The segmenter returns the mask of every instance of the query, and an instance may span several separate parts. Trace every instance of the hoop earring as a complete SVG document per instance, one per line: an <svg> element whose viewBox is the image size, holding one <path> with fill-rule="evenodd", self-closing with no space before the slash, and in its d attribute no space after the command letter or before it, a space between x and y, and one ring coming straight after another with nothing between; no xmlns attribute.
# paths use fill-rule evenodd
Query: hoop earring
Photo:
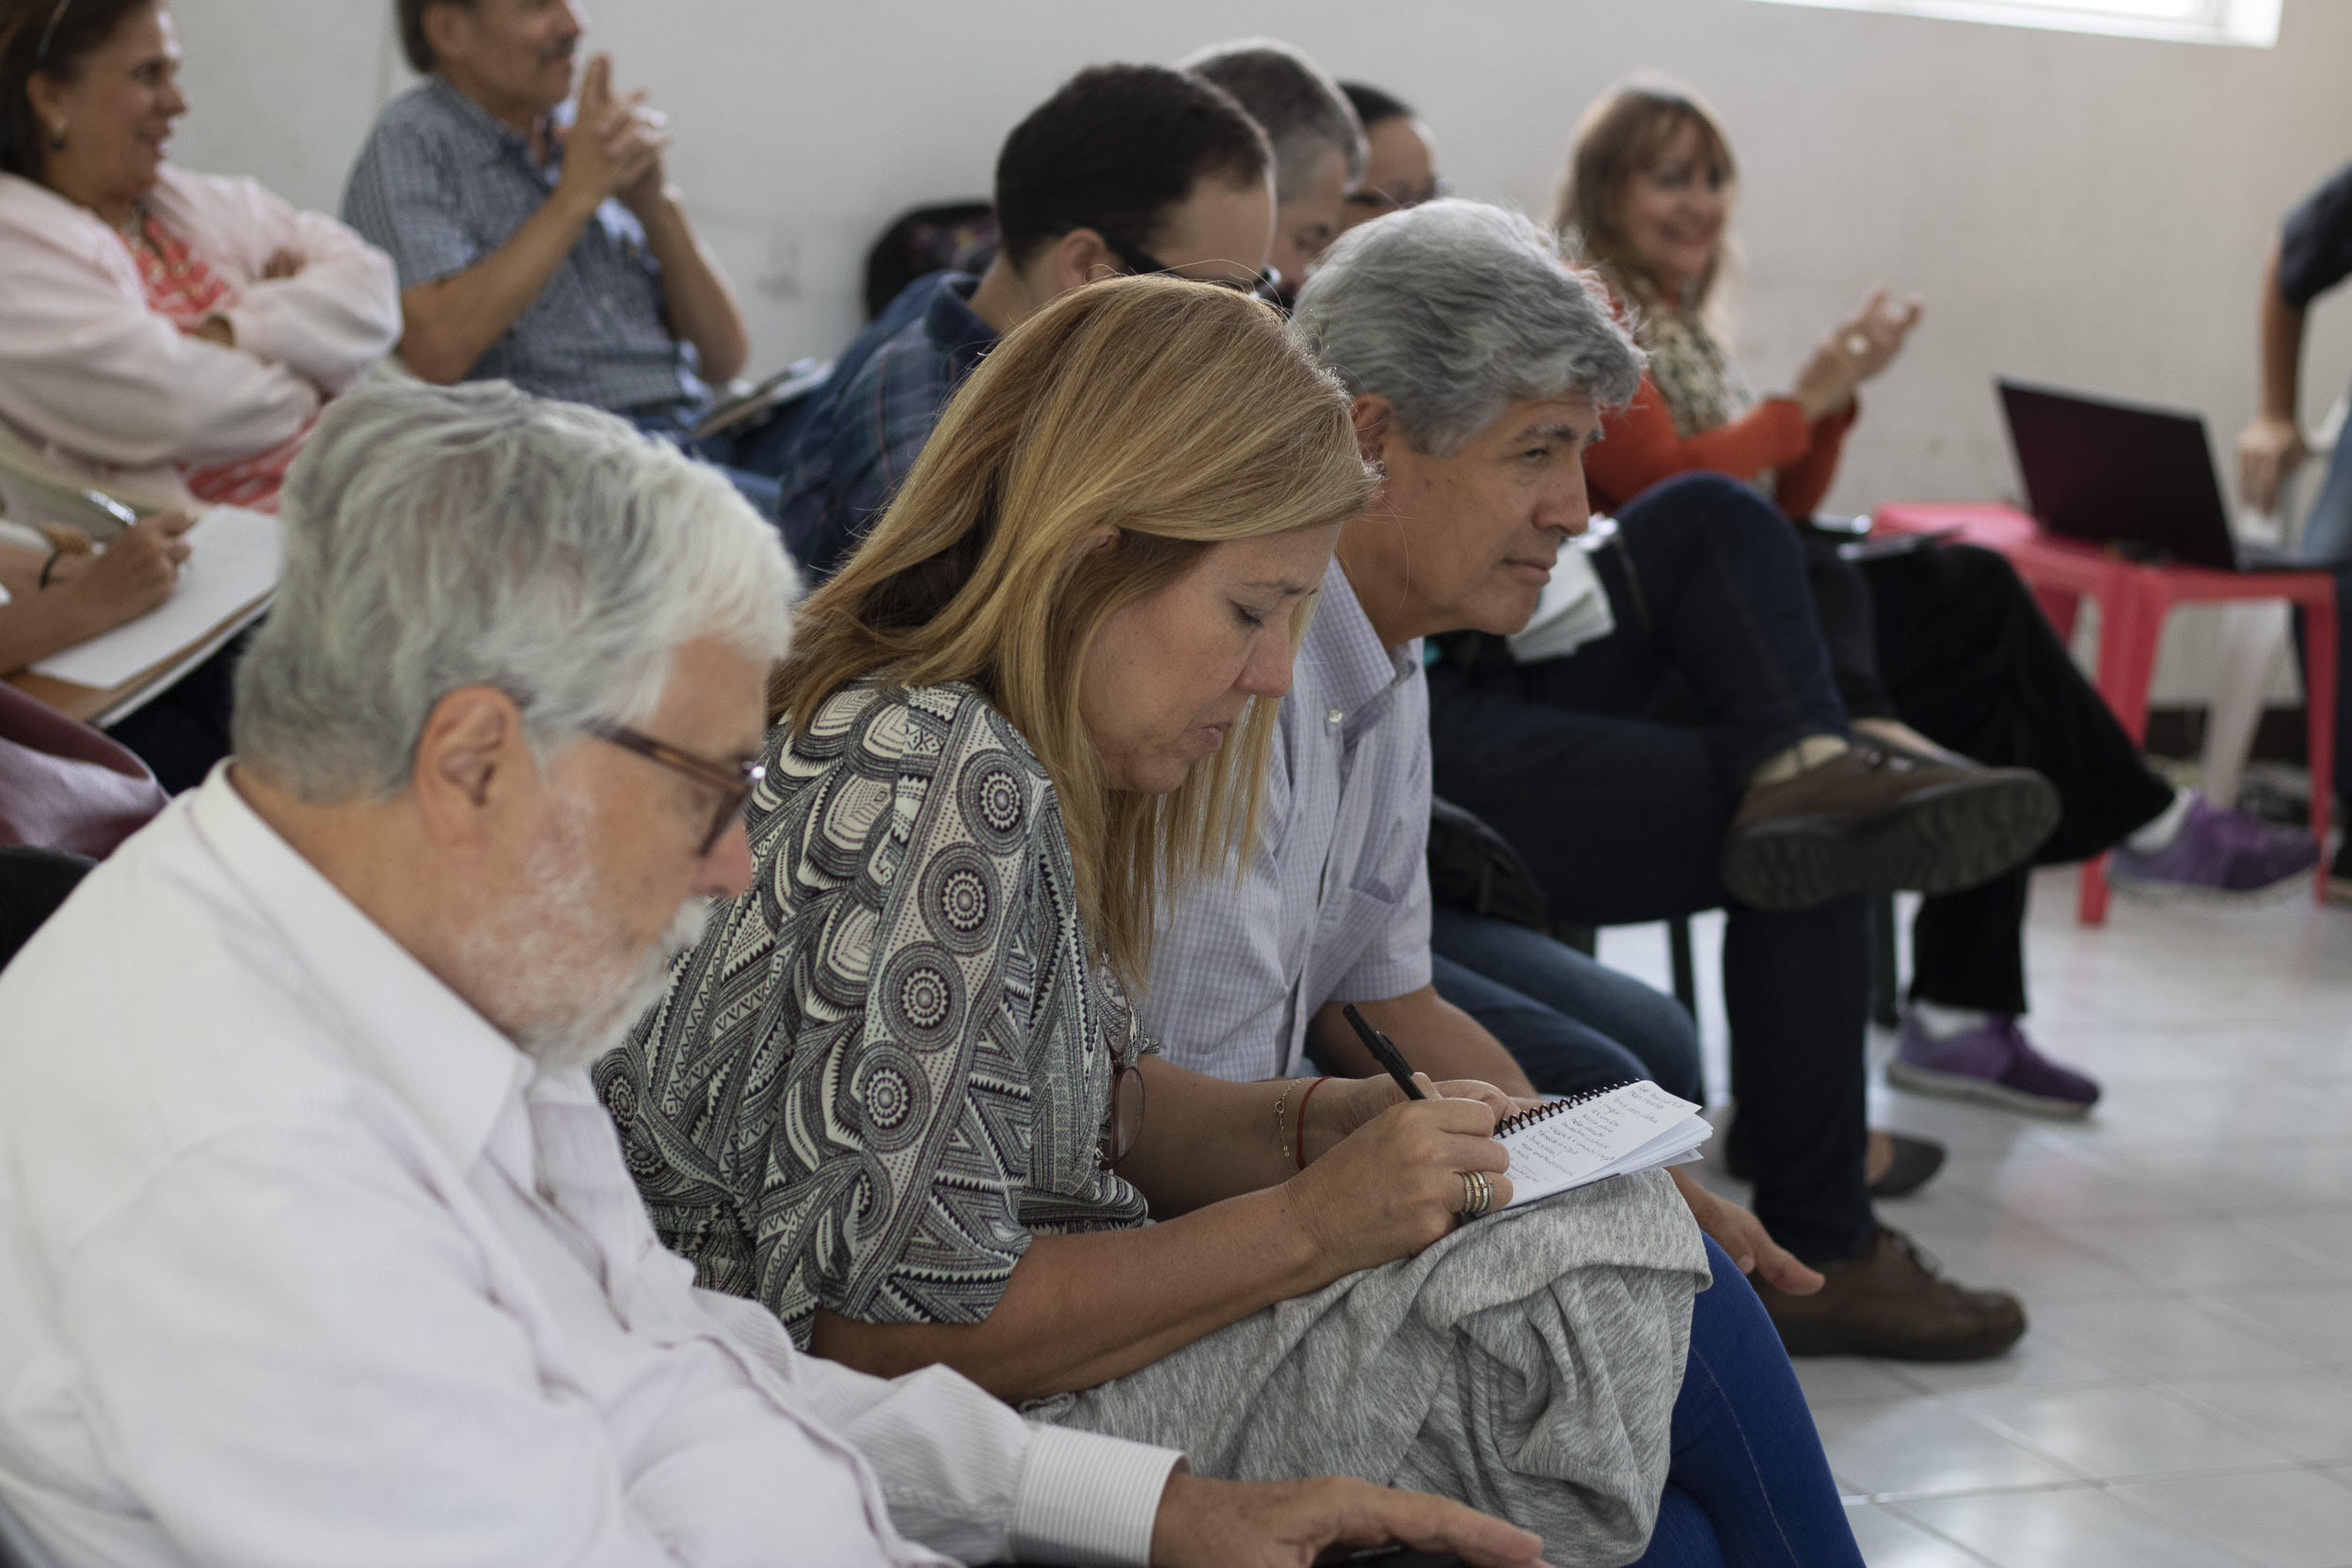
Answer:
<svg viewBox="0 0 2352 1568"><path fill-rule="evenodd" d="M54 151L63 150L67 144L69 127L68 122L60 120L51 128L49 142L50 150Z"/></svg>

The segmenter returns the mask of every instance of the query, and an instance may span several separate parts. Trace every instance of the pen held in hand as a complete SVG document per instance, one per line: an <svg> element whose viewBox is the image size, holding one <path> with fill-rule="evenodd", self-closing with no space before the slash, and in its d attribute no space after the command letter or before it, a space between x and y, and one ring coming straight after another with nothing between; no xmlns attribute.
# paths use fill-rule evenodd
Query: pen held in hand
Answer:
<svg viewBox="0 0 2352 1568"><path fill-rule="evenodd" d="M1428 1098L1414 1081L1412 1069L1394 1043L1381 1032L1368 1023L1353 1004L1343 1006L1343 1014L1372 1055L1399 1085L1409 1099L1419 1101Z"/></svg>

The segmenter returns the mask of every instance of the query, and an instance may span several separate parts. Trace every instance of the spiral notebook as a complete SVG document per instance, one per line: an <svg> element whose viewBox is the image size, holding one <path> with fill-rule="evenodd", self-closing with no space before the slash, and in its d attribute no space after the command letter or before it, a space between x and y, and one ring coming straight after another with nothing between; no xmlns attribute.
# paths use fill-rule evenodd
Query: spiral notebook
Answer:
<svg viewBox="0 0 2352 1568"><path fill-rule="evenodd" d="M1697 1160L1697 1149L1714 1131L1694 1104L1643 1080L1629 1082L1554 1101L1501 1121L1496 1132L1511 1153L1512 1208L1621 1174Z"/></svg>

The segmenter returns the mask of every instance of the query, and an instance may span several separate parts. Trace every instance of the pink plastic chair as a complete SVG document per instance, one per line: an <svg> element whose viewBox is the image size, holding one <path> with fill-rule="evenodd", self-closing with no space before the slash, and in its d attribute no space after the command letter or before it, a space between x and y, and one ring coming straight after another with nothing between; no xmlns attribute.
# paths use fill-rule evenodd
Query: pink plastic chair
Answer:
<svg viewBox="0 0 2352 1568"><path fill-rule="evenodd" d="M2305 708L2312 789L2311 829L2324 843L2331 808L2338 632L2333 578L2325 571L2227 572L2187 565L2141 563L2090 546L2047 535L2031 516L1999 504L1902 502L1881 507L1872 517L1877 532L1917 533L1957 530L1955 539L2003 554L2032 591L2062 641L2071 637L2080 599L2089 594L2100 607L2100 641L2095 685L2135 743L2145 740L2151 679L2167 616L2177 604L2283 599L2306 610ZM2083 863L2078 890L2078 920L2097 926L2106 920L2109 893L2102 856ZM2315 877L2315 897L2326 900L2325 864Z"/></svg>

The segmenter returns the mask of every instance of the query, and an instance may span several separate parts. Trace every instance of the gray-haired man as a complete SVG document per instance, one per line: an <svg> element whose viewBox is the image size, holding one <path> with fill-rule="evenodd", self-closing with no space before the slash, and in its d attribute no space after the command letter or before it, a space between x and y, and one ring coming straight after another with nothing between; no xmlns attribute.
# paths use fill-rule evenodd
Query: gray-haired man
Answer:
<svg viewBox="0 0 2352 1568"><path fill-rule="evenodd" d="M1156 949L1145 1021L1174 1060L1231 1077L1295 1072L1305 1050L1350 1073L1374 1070L1337 1012L1353 1000L1431 1073L1492 1078L1493 1037L1431 992L1429 892L1421 861L1431 784L1428 712L1440 692L1423 672L1422 638L1519 631L1553 577L1559 544L1589 522L1581 460L1604 405L1631 396L1642 362L1594 286L1561 263L1554 243L1522 216L1468 201L1439 200L1362 225L1335 242L1297 300L1293 331L1350 388L1362 449L1387 476L1378 499L1345 529L1284 708L1267 823L1237 889L1220 886L1179 909ZM2023 1332L2023 1310L2007 1295L1963 1291L1934 1276L1893 1233L1874 1227L1865 1180L1864 1062L1866 930L1860 898L1849 895L1800 912L1741 911L1726 953L1742 1129L1758 1175L1754 1217L1684 1185L1701 1222L1742 1268L1754 1267L1786 1337L1799 1342L1783 1312L1807 1313L1844 1347L1947 1359L1997 1353ZM1785 560L1640 573L1653 613L1717 622L1727 639L1698 683L1746 682L1758 695L1738 733L1724 725L1724 765L1764 779L1756 832L1799 826L1842 854L1836 830L1866 819L1899 828L1910 794L1965 782L1923 774L1823 782L1847 730L1793 552ZM1740 505L1740 486L1704 476L1664 488L1623 531L1645 554L1691 537L1690 519ZM1791 625L1756 629L1745 609L1713 601L1755 570L1794 574ZM1696 847L1713 866L1718 840Z"/></svg>
<svg viewBox="0 0 2352 1568"><path fill-rule="evenodd" d="M1293 46L1271 40L1254 39L1210 46L1179 62L1180 67L1230 93L1265 132L1275 154L1276 222L1270 263L1279 276L1286 298L1295 295L1310 264L1343 230L1347 192L1364 176L1367 154L1363 130L1347 98L1327 73Z"/></svg>
<svg viewBox="0 0 2352 1568"><path fill-rule="evenodd" d="M1534 1562L1536 1538L1447 1502L1337 1481L1248 1486L1197 1481L1165 1449L1029 1424L944 1368L886 1383L798 1353L765 1307L692 1290L691 1267L660 1247L584 1069L643 1008L711 899L742 893L752 869L739 817L764 728L766 670L786 649L794 577L773 534L717 475L603 414L489 386L361 390L324 418L284 492L289 560L279 604L241 668L235 757L95 871L0 981L0 1497L70 1562L160 1564L931 1563L1002 1560L1180 1564L1273 1560L1336 1541L1415 1540L1496 1565Z"/></svg>

